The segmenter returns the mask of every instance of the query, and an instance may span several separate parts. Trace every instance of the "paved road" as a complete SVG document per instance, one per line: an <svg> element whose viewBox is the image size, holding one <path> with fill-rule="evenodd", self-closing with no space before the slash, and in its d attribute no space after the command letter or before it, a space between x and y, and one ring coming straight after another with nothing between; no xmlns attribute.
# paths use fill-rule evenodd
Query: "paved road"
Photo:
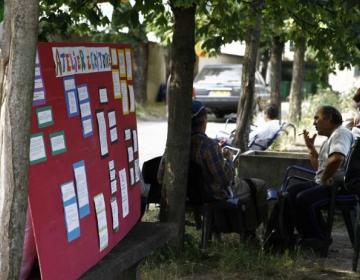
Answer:
<svg viewBox="0 0 360 280"><path fill-rule="evenodd" d="M167 121L150 121L138 120L137 125L139 141L139 147L140 167L142 167L143 162L148 160L154 157L162 155L164 151L166 145L167 131ZM230 131L235 128L235 124L231 123L226 126L224 121L219 122L214 120L213 118L209 117L206 133L213 138L226 128L226 131Z"/></svg>

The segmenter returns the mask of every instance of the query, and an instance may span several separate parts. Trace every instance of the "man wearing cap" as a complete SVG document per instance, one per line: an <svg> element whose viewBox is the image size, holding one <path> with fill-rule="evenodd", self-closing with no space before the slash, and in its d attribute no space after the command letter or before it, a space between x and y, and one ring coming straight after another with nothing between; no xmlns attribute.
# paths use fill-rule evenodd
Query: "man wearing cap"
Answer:
<svg viewBox="0 0 360 280"><path fill-rule="evenodd" d="M230 158L230 155L222 152L221 148L215 140L210 138L205 134L207 123L207 114L205 108L201 102L194 100L192 104L191 139L190 160L198 164L201 168L204 174L206 174L206 186L209 187L209 191L215 199L224 199L229 197L228 186L232 185L234 177L234 170L233 163Z"/></svg>
<svg viewBox="0 0 360 280"><path fill-rule="evenodd" d="M250 196L250 191L247 183L239 178L235 176L234 167L231 157L231 153L226 150L222 150L217 141L209 137L205 134L207 123L207 114L205 106L199 101L193 99L192 104L191 134L190 161L195 163L201 167L203 174L209 197L213 199L227 199L235 197ZM164 155L158 171L158 180L161 185L164 173ZM263 180L252 178L251 180L257 185L264 187L265 183Z"/></svg>
<svg viewBox="0 0 360 280"><path fill-rule="evenodd" d="M234 167L231 158L231 153L226 153L220 146L217 141L209 137L205 134L207 123L207 115L206 110L201 102L194 100L192 104L191 133L190 163L194 163L201 168L202 178L204 180L205 196L210 200L226 200L234 202L238 202L239 200L247 205L246 215L252 217L245 220L245 229L248 237L256 236L254 232L258 224L265 219L267 209L267 205L263 206L260 202L256 205L250 201L253 199L250 187L256 188L257 196L263 196L265 202L266 194L265 182L263 180L252 178L246 181L235 176ZM163 159L158 172L158 179L161 185L164 171ZM262 205L264 211L257 211L256 207Z"/></svg>

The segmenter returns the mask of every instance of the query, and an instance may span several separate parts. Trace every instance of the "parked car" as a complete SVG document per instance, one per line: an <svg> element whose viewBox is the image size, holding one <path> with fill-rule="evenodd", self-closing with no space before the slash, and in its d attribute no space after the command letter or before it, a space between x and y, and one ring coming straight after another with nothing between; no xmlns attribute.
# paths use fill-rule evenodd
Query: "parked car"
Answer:
<svg viewBox="0 0 360 280"><path fill-rule="evenodd" d="M193 86L194 88L194 99L201 101L205 106L219 118L223 117L225 114L236 113L238 103L241 93L241 88L242 64L221 64L217 65L205 65L195 77ZM255 76L256 81L255 84L255 98L259 104L264 104L270 100L270 91L260 73L256 71Z"/></svg>

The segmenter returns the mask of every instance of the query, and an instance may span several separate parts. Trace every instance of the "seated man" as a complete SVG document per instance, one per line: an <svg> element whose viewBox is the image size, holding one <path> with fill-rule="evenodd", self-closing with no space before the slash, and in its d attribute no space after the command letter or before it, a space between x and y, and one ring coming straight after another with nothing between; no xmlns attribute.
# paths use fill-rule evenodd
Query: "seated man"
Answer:
<svg viewBox="0 0 360 280"><path fill-rule="evenodd" d="M271 143L274 138L275 138L281 127L280 122L278 119L279 112L276 106L272 104L265 107L264 114L265 123L258 127L249 134L249 150L265 150Z"/></svg>
<svg viewBox="0 0 360 280"><path fill-rule="evenodd" d="M198 101L192 101L191 141L190 154L190 161L200 166L202 172L202 176L205 180L204 184L206 195L209 200L228 200L234 198L240 198L240 200L248 201L251 200L251 190L248 182L235 176L234 167L231 158L231 153L227 150L222 150L217 141L209 137L205 134L207 123L207 115L206 110L202 103ZM265 182L259 179L251 179L251 181L256 187L259 196L263 196L263 200L266 200ZM246 221L248 230L255 230L256 226L256 218L251 221ZM162 182L164 170L164 165L160 164L158 175L159 182Z"/></svg>
<svg viewBox="0 0 360 280"><path fill-rule="evenodd" d="M332 106L321 106L315 114L313 123L319 135L327 136L327 140L322 145L318 153L314 145L316 134L310 137L308 130L303 131L305 143L308 148L311 164L316 171L315 182L303 182L295 184L289 187L287 197L289 208L286 213L292 215L296 227L302 239L300 243L307 247L311 247L316 250L322 250L331 244L331 240L327 240L326 230L326 226L321 213L321 208L328 205L332 187L336 187L343 183L345 164L345 160L350 150L353 140L353 136L349 130L341 126L342 122L342 118L340 112ZM293 229L293 224L288 227Z"/></svg>

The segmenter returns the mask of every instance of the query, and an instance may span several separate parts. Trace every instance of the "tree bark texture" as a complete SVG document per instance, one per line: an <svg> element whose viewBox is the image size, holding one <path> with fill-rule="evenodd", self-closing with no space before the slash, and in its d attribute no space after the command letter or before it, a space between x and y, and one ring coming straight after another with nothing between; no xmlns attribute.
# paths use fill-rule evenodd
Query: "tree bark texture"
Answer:
<svg viewBox="0 0 360 280"><path fill-rule="evenodd" d="M178 233L173 245L177 247L182 247L183 243L184 231L185 203L190 146L191 126L191 107L192 95L193 73L195 58L194 43L195 45L195 5L185 8L175 6L173 1L170 1L175 21L171 57L172 61L169 98L169 106L168 129L166 148L165 175L164 180L161 205L160 220L164 222L175 222L178 226Z"/></svg>
<svg viewBox="0 0 360 280"><path fill-rule="evenodd" d="M246 45L244 59L243 63L242 80L241 86L242 90L241 96L238 103L237 122L235 140L235 146L240 148L243 153L248 149L248 137L254 108L255 82L256 63L258 50L259 46L260 34L261 10L265 0L253 0L251 3L251 16L256 19L256 23L248 28L247 33Z"/></svg>
<svg viewBox="0 0 360 280"><path fill-rule="evenodd" d="M137 102L143 105L146 103L147 99L146 89L148 57L148 43L147 43L140 42L135 45L134 46L133 50L134 58L134 71L136 75L134 79L134 86L135 98L136 102Z"/></svg>
<svg viewBox="0 0 360 280"><path fill-rule="evenodd" d="M281 104L280 87L281 83L282 59L282 55L284 47L284 41L278 36L274 36L272 42L271 56L270 60L271 66L270 85L271 91L271 103L277 106L277 107L279 111L279 117L281 120Z"/></svg>
<svg viewBox="0 0 360 280"><path fill-rule="evenodd" d="M302 85L304 73L304 61L306 45L305 44L305 39L301 39L296 45L294 56L293 66L292 73L292 77L290 93L289 110L289 122L296 124L300 121L301 117L301 103L302 99L301 92Z"/></svg>
<svg viewBox="0 0 360 280"><path fill-rule="evenodd" d="M27 204L30 122L34 80L35 53L37 40L38 12L38 1L32 0L5 0L5 28L0 61L1 96L0 127L0 246L0 279L18 279L21 261Z"/></svg>

